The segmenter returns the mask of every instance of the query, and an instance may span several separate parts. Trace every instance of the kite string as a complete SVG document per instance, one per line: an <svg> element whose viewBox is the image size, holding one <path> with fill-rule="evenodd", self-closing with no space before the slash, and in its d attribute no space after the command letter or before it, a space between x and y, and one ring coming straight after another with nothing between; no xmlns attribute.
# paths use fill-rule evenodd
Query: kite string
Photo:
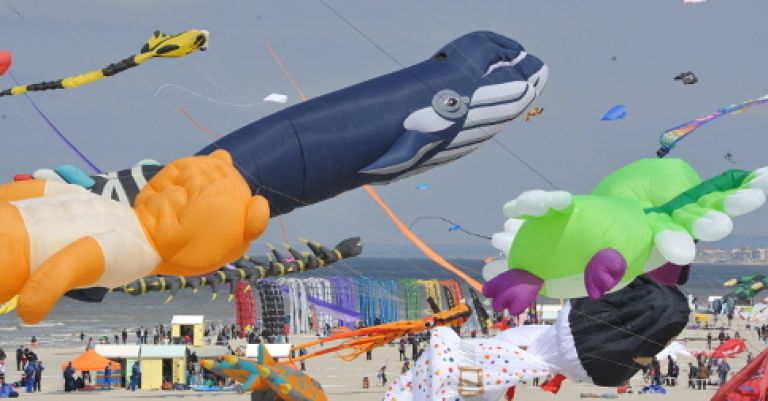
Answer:
<svg viewBox="0 0 768 401"><path fill-rule="evenodd" d="M85 163L95 172L101 174L104 172L100 169L79 150L61 131L48 117L30 96L26 93L23 94L31 104L38 114L54 132L68 147L78 155L81 160ZM17 85L21 85L12 72L8 73Z"/></svg>
<svg viewBox="0 0 768 401"><path fill-rule="evenodd" d="M162 90L169 87L177 89L188 93L200 98L204 99L210 102L226 106L242 108L249 108L258 106L264 104L266 100L254 103L245 103L247 104L225 102L220 100L215 99L201 94L182 86L174 84L169 83L165 83L158 88L155 93L154 97L158 97Z"/></svg>
<svg viewBox="0 0 768 401"><path fill-rule="evenodd" d="M470 235L483 239L487 240L491 240L491 237L484 235L472 232L467 230L460 225L446 218L439 216L420 216L415 219L408 227L411 231L416 223L421 220L440 220L452 225L457 228L454 230L458 230Z"/></svg>

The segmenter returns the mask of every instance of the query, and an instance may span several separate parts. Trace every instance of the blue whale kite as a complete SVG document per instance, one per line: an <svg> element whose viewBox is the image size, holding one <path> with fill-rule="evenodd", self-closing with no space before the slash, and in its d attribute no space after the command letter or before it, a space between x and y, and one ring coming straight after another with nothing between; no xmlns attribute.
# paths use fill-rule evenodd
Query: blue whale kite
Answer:
<svg viewBox="0 0 768 401"><path fill-rule="evenodd" d="M481 31L467 34L447 44L428 59L415 65L297 104L240 128L202 149L198 154L207 154L217 149L227 149L254 193L266 196L273 216L284 214L296 208L316 203L363 185L386 183L422 172L466 155L501 131L504 125L522 114L544 88L548 75L548 67L538 58L526 52L518 42L493 32ZM163 166L139 165L131 169L88 177L84 180L93 192L131 203L141 188ZM70 174L62 174L66 180L82 183Z"/></svg>

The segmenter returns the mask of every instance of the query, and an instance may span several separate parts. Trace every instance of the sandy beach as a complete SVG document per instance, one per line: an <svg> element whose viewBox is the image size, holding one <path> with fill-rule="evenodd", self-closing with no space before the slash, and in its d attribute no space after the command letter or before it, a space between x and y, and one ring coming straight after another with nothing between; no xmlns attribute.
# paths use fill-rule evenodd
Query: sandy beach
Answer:
<svg viewBox="0 0 768 401"><path fill-rule="evenodd" d="M345 362L332 355L326 355L307 361L307 371L323 385L329 400L337 401L368 401L381 400L385 392L384 387L376 384L376 375L379 368L386 364L389 381L399 376L401 365L395 345L375 349L372 361L367 361L364 356L350 362ZM233 392L197 392L189 390L182 391L142 390L134 392L124 389L105 391L64 393L63 380L59 366L82 352L84 348L50 348L40 347L36 351L46 367L42 382L42 392L29 394L21 392L20 398L34 398L42 400L77 399L171 399L175 398L237 400L248 399L246 394L239 395ZM571 400L582 399L581 394L616 394L616 388L598 387L566 380L558 394L554 395L532 386L528 383L518 387L515 400ZM667 387L669 400L708 400L716 390L716 386L708 386L708 390L692 390L687 388L688 358L682 358L678 361L681 367L680 382L677 387ZM734 322L733 328L725 332L733 335L737 330L747 341L749 351L756 355L764 348L764 344L757 340L754 331L746 329L744 321ZM14 370L13 350L5 350L9 354L7 376L12 381L18 380L22 373ZM706 338L707 330L687 329L678 337L682 339ZM731 374L735 373L746 363L746 352L730 361L732 368ZM635 400L662 397L654 394L635 394L621 394L618 399ZM706 350L706 341L692 340L686 343L689 350ZM634 390L638 391L645 383L640 373L630 381ZM295 336L291 339L296 342L314 339L309 336ZM370 385L368 389L361 388L364 376L369 377ZM207 353L213 351L215 347L203 347L202 352ZM662 372L666 374L666 362L662 362ZM243 343L234 340L231 345L236 346ZM712 330L713 338L720 332Z"/></svg>

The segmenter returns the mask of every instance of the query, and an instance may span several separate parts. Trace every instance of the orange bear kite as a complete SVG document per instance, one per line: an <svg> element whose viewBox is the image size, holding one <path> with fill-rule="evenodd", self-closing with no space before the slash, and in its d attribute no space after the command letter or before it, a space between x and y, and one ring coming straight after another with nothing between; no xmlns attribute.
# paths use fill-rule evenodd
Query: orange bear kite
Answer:
<svg viewBox="0 0 768 401"><path fill-rule="evenodd" d="M20 181L0 186L0 270L4 277L0 285L0 304L19 294L17 313L26 323L36 323L44 318L64 293L72 289L97 286L113 288L152 274L193 275L208 273L240 257L252 242L266 229L270 213L266 198L252 195L246 182L234 167L229 152L221 150L206 156L194 156L177 160L164 167L140 192L133 208L93 193L75 185L43 180Z"/></svg>

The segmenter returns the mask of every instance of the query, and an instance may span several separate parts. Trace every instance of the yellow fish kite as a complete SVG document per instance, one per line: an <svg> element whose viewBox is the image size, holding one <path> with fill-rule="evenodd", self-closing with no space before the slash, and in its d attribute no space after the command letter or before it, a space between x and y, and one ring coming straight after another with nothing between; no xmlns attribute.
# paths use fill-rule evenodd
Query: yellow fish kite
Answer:
<svg viewBox="0 0 768 401"><path fill-rule="evenodd" d="M122 72L130 68L135 67L152 58L159 57L167 58L174 57L183 57L199 50L203 51L207 49L209 38L209 32L205 30L190 30L174 35L170 35L155 31L153 35L144 45L139 53L99 70L58 80L18 86L0 92L0 97L5 96L23 94L30 91L40 91L60 89L67 89L90 83Z"/></svg>

